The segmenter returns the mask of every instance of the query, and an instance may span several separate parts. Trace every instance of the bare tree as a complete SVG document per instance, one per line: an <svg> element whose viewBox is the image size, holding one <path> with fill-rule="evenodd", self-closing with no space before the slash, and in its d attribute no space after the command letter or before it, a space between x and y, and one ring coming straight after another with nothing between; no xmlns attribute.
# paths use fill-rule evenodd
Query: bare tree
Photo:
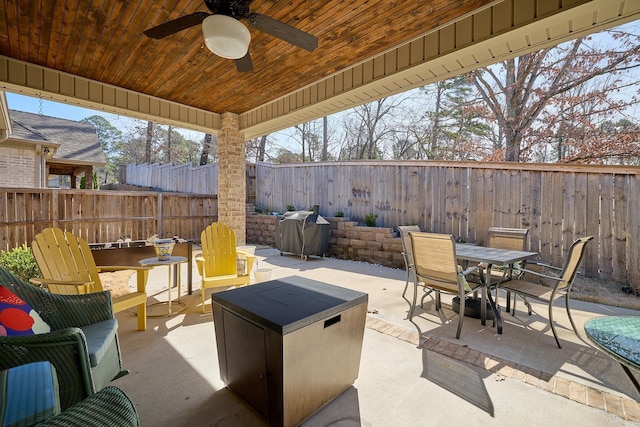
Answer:
<svg viewBox="0 0 640 427"><path fill-rule="evenodd" d="M204 136L202 147L202 148L199 165L205 165L209 163L209 156L211 152L213 147L212 140L212 134L208 133Z"/></svg>
<svg viewBox="0 0 640 427"><path fill-rule="evenodd" d="M553 48L549 48L506 61L494 66L472 72L472 79L482 99L491 112L491 117L500 129L500 136L504 138L504 160L517 162L525 159L522 152L527 138L543 113L552 103L552 99L568 94L572 90L604 75L615 75L639 66L640 44L639 36L612 29L609 33L620 48L602 47L594 45L591 38L579 38L572 42ZM616 92L622 85L621 79L611 79L605 92L610 94ZM627 105L638 101L634 100L627 100Z"/></svg>
<svg viewBox="0 0 640 427"><path fill-rule="evenodd" d="M401 105L407 100L406 96L386 97L351 109L344 121L344 142L339 156L341 160L358 159L380 159L384 157L385 148L383 143L388 142L391 146L395 130L394 123L394 113L399 112Z"/></svg>
<svg viewBox="0 0 640 427"><path fill-rule="evenodd" d="M144 162L148 164L152 163L151 162L151 158L153 141L153 122L149 121L148 120L147 125L145 151Z"/></svg>
<svg viewBox="0 0 640 427"><path fill-rule="evenodd" d="M264 135L258 138L247 140L245 144L245 148L247 160L254 160L258 162L264 162L267 155L266 152L267 135Z"/></svg>
<svg viewBox="0 0 640 427"><path fill-rule="evenodd" d="M299 143L301 146L300 157L302 162L305 162L308 158L308 161L314 161L311 157L311 153L309 151L309 155L307 158L305 152L307 148L310 132L311 126L311 122L306 122L299 125L294 126L294 130L296 131L296 134L299 139Z"/></svg>

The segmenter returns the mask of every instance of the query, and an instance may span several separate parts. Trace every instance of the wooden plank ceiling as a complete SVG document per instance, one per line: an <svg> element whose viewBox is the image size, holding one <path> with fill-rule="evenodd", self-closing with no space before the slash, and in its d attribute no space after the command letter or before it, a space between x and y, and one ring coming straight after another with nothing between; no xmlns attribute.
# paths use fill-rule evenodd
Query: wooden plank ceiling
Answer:
<svg viewBox="0 0 640 427"><path fill-rule="evenodd" d="M160 40L148 39L142 31L170 20L195 12L210 12L202 0L142 1L100 0L2 0L4 13L0 20L0 54L109 84L210 111L242 113L384 50L491 2L487 0L381 1L357 0L332 1L320 0L291 1L253 0L250 9L317 36L320 44L315 52L308 52L250 27L252 37L250 51L255 71L247 73L238 72L233 61L214 56L204 45L199 25Z"/></svg>
<svg viewBox="0 0 640 427"><path fill-rule="evenodd" d="M249 50L255 70L247 73L238 72L233 60L217 57L204 46L200 24L160 40L150 39L143 34L144 30L194 12L210 12L202 0L136 0L0 0L0 56L68 74L206 112L218 114L229 112L241 114L254 110L401 45L481 10L512 1L476 0L384 0L252 0L250 10L283 22L316 36L319 41L318 48L311 53L249 26L252 38ZM519 0L530 8L535 19L550 11L591 2L587 0ZM509 26L518 17L514 5L505 9ZM0 66L0 81L10 81ZM491 23L497 15L493 11L485 17ZM472 32L477 25L474 21L469 24ZM5 89L12 90L16 86L4 85Z"/></svg>

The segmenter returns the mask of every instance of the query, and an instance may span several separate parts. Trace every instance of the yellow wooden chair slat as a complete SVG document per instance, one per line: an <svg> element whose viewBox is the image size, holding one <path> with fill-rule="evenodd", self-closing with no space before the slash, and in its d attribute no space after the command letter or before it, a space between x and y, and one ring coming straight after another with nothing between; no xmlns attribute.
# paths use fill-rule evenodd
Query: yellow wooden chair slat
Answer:
<svg viewBox="0 0 640 427"><path fill-rule="evenodd" d="M34 283L43 284L53 293L62 294L83 294L104 291L98 272L126 270L135 270L137 274L137 288L135 292L112 298L114 312L119 312L137 306L138 330L146 330L147 321L146 308L147 299L146 286L150 267L116 266L108 266L102 267L96 266L90 247L84 239L76 237L73 233L64 231L58 228L47 228L37 235L32 243L32 251L43 277L30 280Z"/></svg>
<svg viewBox="0 0 640 427"><path fill-rule="evenodd" d="M237 250L235 232L225 224L218 222L214 222L201 232L202 254L196 257L196 263L201 279L201 295L202 311L205 312L205 293L206 289L218 287L228 287L242 285L248 285L250 281L250 274L255 258L252 254ZM246 263L246 274L238 274L238 259L244 259Z"/></svg>

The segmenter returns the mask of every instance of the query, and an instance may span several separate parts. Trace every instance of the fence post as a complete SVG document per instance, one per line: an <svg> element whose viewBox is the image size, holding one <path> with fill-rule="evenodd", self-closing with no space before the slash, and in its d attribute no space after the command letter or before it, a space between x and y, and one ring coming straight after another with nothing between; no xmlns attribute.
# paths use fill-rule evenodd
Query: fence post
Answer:
<svg viewBox="0 0 640 427"><path fill-rule="evenodd" d="M162 238L163 236L162 218L163 216L162 211L163 197L162 193L158 193L158 199L157 220L157 232L158 238Z"/></svg>

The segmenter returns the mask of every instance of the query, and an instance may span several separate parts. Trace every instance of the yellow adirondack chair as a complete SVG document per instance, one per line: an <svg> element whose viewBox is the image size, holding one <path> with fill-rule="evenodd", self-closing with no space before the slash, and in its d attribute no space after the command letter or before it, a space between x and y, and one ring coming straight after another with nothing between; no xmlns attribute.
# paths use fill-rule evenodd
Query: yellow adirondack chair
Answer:
<svg viewBox="0 0 640 427"><path fill-rule="evenodd" d="M218 222L214 222L205 229L201 234L202 253L196 257L197 267L202 280L201 294L202 312L205 312L205 289L219 287L228 287L236 285L248 285L250 281L250 274L255 258L252 254L237 250L235 232L225 224ZM244 260L246 267L243 272L238 270L238 260Z"/></svg>
<svg viewBox="0 0 640 427"><path fill-rule="evenodd" d="M102 272L126 270L137 270L137 291L117 297L112 298L114 312L119 312L137 306L137 330L146 330L147 323L146 306L147 301L146 286L150 267L119 266L97 267L92 254L86 241L58 228L47 228L37 235L32 243L32 250L43 277L31 279L31 282L46 285L50 292L60 294L83 294L104 291L98 273Z"/></svg>

